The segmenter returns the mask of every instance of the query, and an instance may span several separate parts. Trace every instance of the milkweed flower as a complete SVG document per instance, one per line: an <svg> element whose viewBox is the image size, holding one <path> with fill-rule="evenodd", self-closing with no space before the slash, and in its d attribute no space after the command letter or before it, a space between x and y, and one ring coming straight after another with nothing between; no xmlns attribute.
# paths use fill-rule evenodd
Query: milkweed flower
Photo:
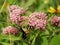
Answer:
<svg viewBox="0 0 60 45"><path fill-rule="evenodd" d="M46 19L47 17L45 13L43 12L35 12L31 14L30 17L36 17L40 19Z"/></svg>
<svg viewBox="0 0 60 45"><path fill-rule="evenodd" d="M29 23L27 23L31 26L32 26L37 29L45 29L47 23L46 19L47 17L45 13L43 12L35 12L31 14L29 18Z"/></svg>
<svg viewBox="0 0 60 45"><path fill-rule="evenodd" d="M52 24L59 27L60 25L60 17L56 16L54 16L51 21Z"/></svg>
<svg viewBox="0 0 60 45"><path fill-rule="evenodd" d="M10 18L10 20L15 23L18 24L20 24L25 23L23 22L29 18L25 16L22 16L18 15L16 17L13 13L13 16L11 13Z"/></svg>
<svg viewBox="0 0 60 45"><path fill-rule="evenodd" d="M23 21L29 18L26 16L21 16L21 21Z"/></svg>
<svg viewBox="0 0 60 45"><path fill-rule="evenodd" d="M9 12L14 14L18 15L22 14L23 10L24 9L20 7L15 5L13 5L9 7Z"/></svg>
<svg viewBox="0 0 60 45"><path fill-rule="evenodd" d="M14 35L18 33L20 33L18 32L20 31L15 28L11 26L7 26L9 27L4 28L2 32L4 34L9 34L9 33Z"/></svg>
<svg viewBox="0 0 60 45"><path fill-rule="evenodd" d="M20 14L22 14L22 8L18 7L20 6L13 5L9 7L10 17L11 21L17 24L19 24L20 20L21 16L20 18Z"/></svg>
<svg viewBox="0 0 60 45"><path fill-rule="evenodd" d="M28 20L28 17L26 16L21 16L21 20L20 23L21 25L25 23L26 20Z"/></svg>
<svg viewBox="0 0 60 45"><path fill-rule="evenodd" d="M15 23L18 24L22 24L23 21L26 20L26 16L22 16L20 15L24 12L23 9L18 6L14 5L13 5L9 7L10 16L10 20Z"/></svg>
<svg viewBox="0 0 60 45"><path fill-rule="evenodd" d="M45 30L45 29L47 22L46 20L40 19L40 21L37 21L37 23L35 27L36 29L40 29L39 28L43 30Z"/></svg>
<svg viewBox="0 0 60 45"><path fill-rule="evenodd" d="M15 23L18 24L19 24L19 23L21 20L21 16L20 15L10 14L10 20Z"/></svg>

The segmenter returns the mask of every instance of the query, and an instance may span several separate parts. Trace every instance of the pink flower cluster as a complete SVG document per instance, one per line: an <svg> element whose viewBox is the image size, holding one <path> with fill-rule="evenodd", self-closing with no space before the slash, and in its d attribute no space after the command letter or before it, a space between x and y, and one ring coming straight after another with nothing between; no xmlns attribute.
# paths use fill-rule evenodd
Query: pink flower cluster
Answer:
<svg viewBox="0 0 60 45"><path fill-rule="evenodd" d="M9 9L10 15L10 17L11 21L17 24L19 24L24 20L26 19L26 16L21 16L22 12L23 14L23 9L18 6L14 5L12 5L12 7L11 5Z"/></svg>
<svg viewBox="0 0 60 45"><path fill-rule="evenodd" d="M21 16L21 20L20 24L24 24L26 22L23 22L29 18L26 16Z"/></svg>
<svg viewBox="0 0 60 45"><path fill-rule="evenodd" d="M45 30L45 28L47 23L46 19L47 17L45 13L43 12L35 12L31 14L29 20L29 25L35 27L33 28L40 29Z"/></svg>
<svg viewBox="0 0 60 45"><path fill-rule="evenodd" d="M13 5L9 7L9 11L14 14L17 15L18 15L23 13L23 9L18 6L14 5Z"/></svg>
<svg viewBox="0 0 60 45"><path fill-rule="evenodd" d="M52 24L56 26L60 26L60 17L56 16L55 15L51 21Z"/></svg>
<svg viewBox="0 0 60 45"><path fill-rule="evenodd" d="M15 28L11 26L7 26L9 27L4 28L2 33L5 34L9 34L9 33L14 35L18 33L20 31Z"/></svg>

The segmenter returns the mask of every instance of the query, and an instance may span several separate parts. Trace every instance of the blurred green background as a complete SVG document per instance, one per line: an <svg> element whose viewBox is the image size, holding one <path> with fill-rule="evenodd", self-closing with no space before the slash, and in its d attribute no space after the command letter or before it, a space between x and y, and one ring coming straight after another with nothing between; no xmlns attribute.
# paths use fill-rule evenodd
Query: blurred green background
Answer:
<svg viewBox="0 0 60 45"><path fill-rule="evenodd" d="M49 17L48 20L51 19L51 18L53 14L48 13L48 11L47 11L50 8L51 5L53 7L56 9L58 5L60 5L60 0L0 0L0 45L11 45L9 44L9 37L8 36L3 36L3 35L1 35L2 32L2 29L7 26L9 25L9 12L8 12L8 6L10 6L10 5L17 5L24 8L24 9L28 8L29 11L27 13L26 15L29 15L31 12L35 12L35 11L38 12L38 11L42 11L47 13ZM34 40L35 38L31 37L34 36L35 34L32 33L32 34L31 33L29 38L33 39L32 41L32 44L31 45L60 45L60 34L54 36L53 39L51 40L50 44L48 44L48 41L46 37L40 37L38 36L36 37L36 40ZM14 45L28 45L29 42L27 43L27 40L26 41L22 39L22 37L21 37L22 33L20 33L19 37L15 37L13 36L12 40L14 41ZM52 31L55 29L55 30L60 30L60 27L57 28L50 25L50 23L49 23L49 27L47 26L47 28L48 28ZM34 31L34 33L38 33ZM57 14L57 15L60 15L60 14ZM49 32L47 31L45 33ZM21 40L20 42L18 40ZM42 44L41 44L42 41ZM34 34L32 35L32 34ZM51 35L51 34L50 35ZM40 38L40 39L39 39Z"/></svg>

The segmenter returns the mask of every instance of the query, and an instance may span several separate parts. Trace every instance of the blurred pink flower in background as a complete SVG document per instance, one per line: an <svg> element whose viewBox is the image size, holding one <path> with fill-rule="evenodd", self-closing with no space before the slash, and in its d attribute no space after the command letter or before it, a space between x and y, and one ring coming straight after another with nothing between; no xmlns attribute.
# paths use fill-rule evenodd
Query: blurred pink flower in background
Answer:
<svg viewBox="0 0 60 45"><path fill-rule="evenodd" d="M15 28L11 26L7 26L9 27L4 28L2 33L5 34L9 34L9 33L14 35L18 33L20 33L18 32L20 31Z"/></svg>
<svg viewBox="0 0 60 45"><path fill-rule="evenodd" d="M29 20L29 25L35 27L37 29L43 29L44 30L47 24L46 18L47 18L46 14L43 12L35 12L31 14Z"/></svg>
<svg viewBox="0 0 60 45"><path fill-rule="evenodd" d="M54 16L51 21L52 24L56 26L60 26L60 17L56 16Z"/></svg>

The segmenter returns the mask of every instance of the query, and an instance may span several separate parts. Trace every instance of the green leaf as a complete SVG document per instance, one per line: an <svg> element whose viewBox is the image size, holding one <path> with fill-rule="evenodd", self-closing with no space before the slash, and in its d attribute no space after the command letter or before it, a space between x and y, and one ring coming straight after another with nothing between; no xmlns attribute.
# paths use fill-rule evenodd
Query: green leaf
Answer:
<svg viewBox="0 0 60 45"><path fill-rule="evenodd" d="M25 7L28 7L32 5L35 1L36 0L28 0L25 5Z"/></svg>
<svg viewBox="0 0 60 45"><path fill-rule="evenodd" d="M29 45L25 42L23 42L23 45Z"/></svg>
<svg viewBox="0 0 60 45"><path fill-rule="evenodd" d="M60 34L58 35L56 35L51 41L50 45L60 45Z"/></svg>
<svg viewBox="0 0 60 45"><path fill-rule="evenodd" d="M11 45L9 43L1 42L0 43L0 44L5 45Z"/></svg>
<svg viewBox="0 0 60 45"><path fill-rule="evenodd" d="M36 35L35 35L33 40L32 41L31 45L35 45L35 42L39 42L35 40L38 39L40 42L38 35L39 37L40 32L39 34L39 31L36 31Z"/></svg>
<svg viewBox="0 0 60 45"><path fill-rule="evenodd" d="M48 45L48 41L46 37L41 38L43 39L42 45Z"/></svg>
<svg viewBox="0 0 60 45"><path fill-rule="evenodd" d="M17 0L7 0L7 3L11 4L15 2Z"/></svg>
<svg viewBox="0 0 60 45"><path fill-rule="evenodd" d="M42 37L41 37L38 35L35 41L35 44L33 45L41 45L43 41Z"/></svg>

